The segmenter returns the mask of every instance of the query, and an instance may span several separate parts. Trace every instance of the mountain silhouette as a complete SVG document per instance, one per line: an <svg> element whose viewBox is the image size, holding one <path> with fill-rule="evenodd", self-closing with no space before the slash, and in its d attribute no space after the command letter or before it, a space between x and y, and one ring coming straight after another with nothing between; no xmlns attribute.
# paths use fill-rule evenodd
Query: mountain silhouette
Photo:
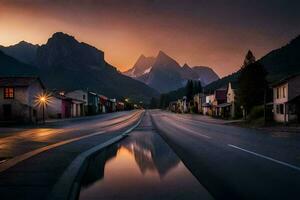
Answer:
<svg viewBox="0 0 300 200"><path fill-rule="evenodd" d="M138 60L134 66L134 67L123 73L126 75L145 83L151 87L162 93L172 91L182 87L186 84L187 80L197 80L201 81L202 85L206 85L218 79L218 75L211 69L208 67L204 67L200 69L199 67L190 67L186 64L181 67L179 63L163 51L159 51L158 55L155 57L146 57L142 55ZM149 62L144 61L149 58Z"/></svg>
<svg viewBox="0 0 300 200"><path fill-rule="evenodd" d="M268 73L267 80L270 82L274 82L293 74L297 74L300 73L300 35L294 39L290 42L284 46L278 49L272 51L267 54L257 61L261 63L265 68ZM229 82L235 82L239 79L240 70L239 70L210 84L206 87L206 91L211 91L228 85Z"/></svg>
<svg viewBox="0 0 300 200"><path fill-rule="evenodd" d="M78 42L74 37L61 32L58 32L53 34L51 38L49 38L46 44L37 47L36 52L36 57L34 60L34 66L32 65L25 64L16 60L9 62L15 62L14 66L15 74L10 69L4 68L4 62L0 62L1 70L1 74L8 74L8 70L12 75L18 74L22 74L24 70L28 73L38 74L44 82L47 87L51 89L65 90L86 89L100 93L112 98L121 98L125 97L135 101L142 101L146 103L153 97L158 95L157 91L156 91L145 84L126 76L121 73L114 67L105 61L104 56L104 52L92 46L82 42Z"/></svg>

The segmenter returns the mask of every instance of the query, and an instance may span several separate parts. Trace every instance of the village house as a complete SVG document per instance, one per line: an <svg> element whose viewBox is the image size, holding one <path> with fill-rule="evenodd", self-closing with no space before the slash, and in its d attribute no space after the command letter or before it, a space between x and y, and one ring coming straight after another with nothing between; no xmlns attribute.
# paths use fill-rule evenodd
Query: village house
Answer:
<svg viewBox="0 0 300 200"><path fill-rule="evenodd" d="M282 122L286 123L291 122L300 121L300 74L296 75L290 76L272 85L273 89L273 112L274 120L278 122Z"/></svg>
<svg viewBox="0 0 300 200"><path fill-rule="evenodd" d="M75 117L84 116L84 106L85 102L84 101L65 96L64 92L53 92L51 96L49 101L49 105L47 105L47 114L49 118L64 118Z"/></svg>
<svg viewBox="0 0 300 200"><path fill-rule="evenodd" d="M108 99L107 104L108 102L108 112L115 112L116 110L116 99Z"/></svg>
<svg viewBox="0 0 300 200"><path fill-rule="evenodd" d="M37 96L43 93L45 87L39 78L35 77L1 77L0 80L0 121L11 122L15 122L34 123L38 121L38 120L42 118L42 113L39 108L37 104Z"/></svg>
<svg viewBox="0 0 300 200"><path fill-rule="evenodd" d="M226 93L227 95L227 90L225 89L218 89L214 91L214 98L212 102L211 101L212 109L212 115L218 117L225 117L224 114L224 112L222 112L222 104L226 103L227 99Z"/></svg>
<svg viewBox="0 0 300 200"><path fill-rule="evenodd" d="M207 115L212 116L212 102L214 101L215 97L215 95L213 94L208 95L204 96L205 100L206 101L202 104L203 114L203 115Z"/></svg>
<svg viewBox="0 0 300 200"><path fill-rule="evenodd" d="M177 101L173 101L169 103L169 110L173 112L178 112L178 102Z"/></svg>
<svg viewBox="0 0 300 200"><path fill-rule="evenodd" d="M123 111L125 108L125 104L123 102L119 101L117 101L116 110L117 111Z"/></svg>
<svg viewBox="0 0 300 200"><path fill-rule="evenodd" d="M226 102L222 103L218 105L217 106L220 111L220 116L224 118L232 118L236 117L237 106L236 103L236 95L237 83L235 82L229 82L226 92Z"/></svg>
<svg viewBox="0 0 300 200"><path fill-rule="evenodd" d="M177 104L179 114L180 113L187 113L188 111L187 98L185 95L182 99L178 99Z"/></svg>
<svg viewBox="0 0 300 200"><path fill-rule="evenodd" d="M202 115L203 111L203 103L205 103L205 95L203 93L199 93L195 95L194 94L193 100L195 108L196 113L201 113Z"/></svg>
<svg viewBox="0 0 300 200"><path fill-rule="evenodd" d="M104 113L108 112L108 105L109 107L108 99L107 97L103 95L99 95L99 109L100 113Z"/></svg>
<svg viewBox="0 0 300 200"><path fill-rule="evenodd" d="M100 113L99 101L99 97L96 93L88 91L82 90L77 90L73 91L66 93L66 97L69 97L73 99L79 100L84 102L84 111L85 115L93 115L99 113Z"/></svg>
<svg viewBox="0 0 300 200"><path fill-rule="evenodd" d="M80 109L81 116L84 116L88 114L87 112L88 100L87 101L88 97L88 92L83 90L74 90L76 91L72 91L64 94L65 96L70 98L75 99L78 101L82 102Z"/></svg>

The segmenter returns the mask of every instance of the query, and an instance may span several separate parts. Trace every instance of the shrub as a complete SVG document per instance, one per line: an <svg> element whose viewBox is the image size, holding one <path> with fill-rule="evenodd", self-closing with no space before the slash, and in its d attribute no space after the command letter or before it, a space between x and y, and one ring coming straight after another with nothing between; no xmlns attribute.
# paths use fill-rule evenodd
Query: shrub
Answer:
<svg viewBox="0 0 300 200"><path fill-rule="evenodd" d="M258 119L264 117L264 106L262 105L258 106L256 106L252 108L248 116L248 121L250 121Z"/></svg>

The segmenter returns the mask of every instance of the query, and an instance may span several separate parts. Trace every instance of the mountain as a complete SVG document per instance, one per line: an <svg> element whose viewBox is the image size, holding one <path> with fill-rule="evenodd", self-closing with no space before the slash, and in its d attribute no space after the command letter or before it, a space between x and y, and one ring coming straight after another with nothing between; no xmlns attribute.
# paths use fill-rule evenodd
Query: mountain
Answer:
<svg viewBox="0 0 300 200"><path fill-rule="evenodd" d="M33 65L35 61L36 56L36 52L39 46L40 45L34 45L25 41L22 41L18 43L17 44L6 47L0 45L0 50L1 50L6 54L15 58L24 63L27 63Z"/></svg>
<svg viewBox="0 0 300 200"><path fill-rule="evenodd" d="M197 66L193 67L193 72L194 70L197 74L202 83L204 83L204 85L207 85L212 82L219 79L219 77L210 67L204 66Z"/></svg>
<svg viewBox="0 0 300 200"><path fill-rule="evenodd" d="M34 76L38 75L38 71L36 67L23 63L10 56L5 54L4 52L0 51L0 76Z"/></svg>
<svg viewBox="0 0 300 200"><path fill-rule="evenodd" d="M11 65L15 66L14 71L18 73L25 69L33 72L37 72L45 84L50 89L67 90L82 89L87 89L112 97L120 98L125 97L135 101L141 101L148 103L152 97L158 96L158 92L141 82L123 75L114 67L105 61L103 51L99 50L94 47L82 42L78 42L74 37L64 33L58 32L48 39L47 43L38 47L36 51L36 57L34 61L36 67L27 67L31 65L16 64L14 65L13 62L19 63L14 58ZM5 63L1 62L0 61L1 71L7 71L7 69L1 70Z"/></svg>
<svg viewBox="0 0 300 200"><path fill-rule="evenodd" d="M263 64L268 73L267 79L270 82L278 81L279 80L290 75L300 73L300 35L294 39L286 45L278 49L272 51L257 61ZM239 76L239 70L232 74L209 84L206 88L207 91L212 91L218 88L226 86L230 82L234 82L238 80Z"/></svg>
<svg viewBox="0 0 300 200"><path fill-rule="evenodd" d="M175 90L182 87L186 84L187 80L200 80L204 86L218 79L218 76L208 67L191 67L186 64L181 67L178 62L163 52L161 50L156 57L150 57L140 56L134 67L123 73L126 75L145 83L151 87L162 93L164 93Z"/></svg>
<svg viewBox="0 0 300 200"><path fill-rule="evenodd" d="M145 83L151 87L162 93L164 93L181 87L185 84L185 80L181 77L181 66L173 59L164 53L164 52L160 51L155 61L147 79Z"/></svg>
<svg viewBox="0 0 300 200"><path fill-rule="evenodd" d="M48 40L46 44L42 45L37 51L37 65L44 68L52 68L56 66L67 68L71 70L75 70L86 69L86 67L91 68L98 66L95 68L105 66L104 56L104 52L93 47L85 43L81 43L77 41L74 37L61 32L57 32Z"/></svg>
<svg viewBox="0 0 300 200"><path fill-rule="evenodd" d="M143 55L141 55L138 59L134 66L130 69L124 72L123 73L123 74L134 78L134 77L138 77L143 75L144 74L149 73L155 61L155 57L146 57Z"/></svg>

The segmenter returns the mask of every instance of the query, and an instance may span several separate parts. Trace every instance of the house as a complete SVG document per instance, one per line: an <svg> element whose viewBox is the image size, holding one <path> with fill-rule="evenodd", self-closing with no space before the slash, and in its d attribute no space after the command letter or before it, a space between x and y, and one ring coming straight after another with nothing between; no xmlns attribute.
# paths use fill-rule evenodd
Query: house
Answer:
<svg viewBox="0 0 300 200"><path fill-rule="evenodd" d="M207 115L212 116L212 102L214 101L215 97L215 95L213 94L209 94L211 95L206 95L203 97L204 101L202 104L203 114L203 115Z"/></svg>
<svg viewBox="0 0 300 200"><path fill-rule="evenodd" d="M193 100L195 108L196 113L203 113L203 103L205 103L205 98L206 98L204 94L203 93L199 93L195 95L194 94Z"/></svg>
<svg viewBox="0 0 300 200"><path fill-rule="evenodd" d="M222 104L226 103L227 99L227 89L222 88L214 91L214 98L212 100L212 115L218 117L224 117L224 113L222 111Z"/></svg>
<svg viewBox="0 0 300 200"><path fill-rule="evenodd" d="M173 101L169 103L169 110L173 112L178 112L178 105L177 101Z"/></svg>
<svg viewBox="0 0 300 200"><path fill-rule="evenodd" d="M108 102L108 112L115 112L116 110L116 99L108 99L107 104Z"/></svg>
<svg viewBox="0 0 300 200"><path fill-rule="evenodd" d="M178 99L177 104L179 114L180 113L187 113L188 111L187 98L185 95L182 99Z"/></svg>
<svg viewBox="0 0 300 200"><path fill-rule="evenodd" d="M96 114L100 112L99 103L99 97L96 93L84 90L76 90L66 93L65 96L68 97L81 101L85 102L84 103L83 113L86 115L92 115Z"/></svg>
<svg viewBox="0 0 300 200"><path fill-rule="evenodd" d="M67 118L71 117L72 101L72 99L63 95L59 94L53 93L49 101L49 105L47 105L47 114L49 118Z"/></svg>
<svg viewBox="0 0 300 200"><path fill-rule="evenodd" d="M88 110L87 111L88 101L88 92L83 90L74 90L76 91L72 91L64 94L65 96L70 98L75 99L78 101L82 102L80 109L80 112L81 116L84 116L88 114L87 112Z"/></svg>
<svg viewBox="0 0 300 200"><path fill-rule="evenodd" d="M125 110L125 104L123 102L119 101L117 101L116 107L116 111L121 111Z"/></svg>
<svg viewBox="0 0 300 200"><path fill-rule="evenodd" d="M100 113L104 113L108 112L108 105L109 107L108 99L107 97L103 95L99 95L99 103Z"/></svg>
<svg viewBox="0 0 300 200"><path fill-rule="evenodd" d="M64 118L75 117L84 116L84 107L85 101L79 100L69 97L65 96L63 92L53 92L49 101L49 105L47 107L47 113L49 118Z"/></svg>
<svg viewBox="0 0 300 200"><path fill-rule="evenodd" d="M40 108L37 103L37 96L43 93L45 88L41 80L37 77L0 77L0 121L11 122L34 123L41 119L42 119L42 113Z"/></svg>
<svg viewBox="0 0 300 200"><path fill-rule="evenodd" d="M300 120L300 74L296 74L298 75L293 75L286 78L272 85L273 91L273 112L274 120L278 122L283 122L285 123L297 121L298 123Z"/></svg>
<svg viewBox="0 0 300 200"><path fill-rule="evenodd" d="M218 105L217 107L220 109L221 117L226 118L232 118L236 117L236 113L238 109L237 106L236 101L237 95L236 97L237 86L237 82L229 82L226 92L226 102L223 103Z"/></svg>

